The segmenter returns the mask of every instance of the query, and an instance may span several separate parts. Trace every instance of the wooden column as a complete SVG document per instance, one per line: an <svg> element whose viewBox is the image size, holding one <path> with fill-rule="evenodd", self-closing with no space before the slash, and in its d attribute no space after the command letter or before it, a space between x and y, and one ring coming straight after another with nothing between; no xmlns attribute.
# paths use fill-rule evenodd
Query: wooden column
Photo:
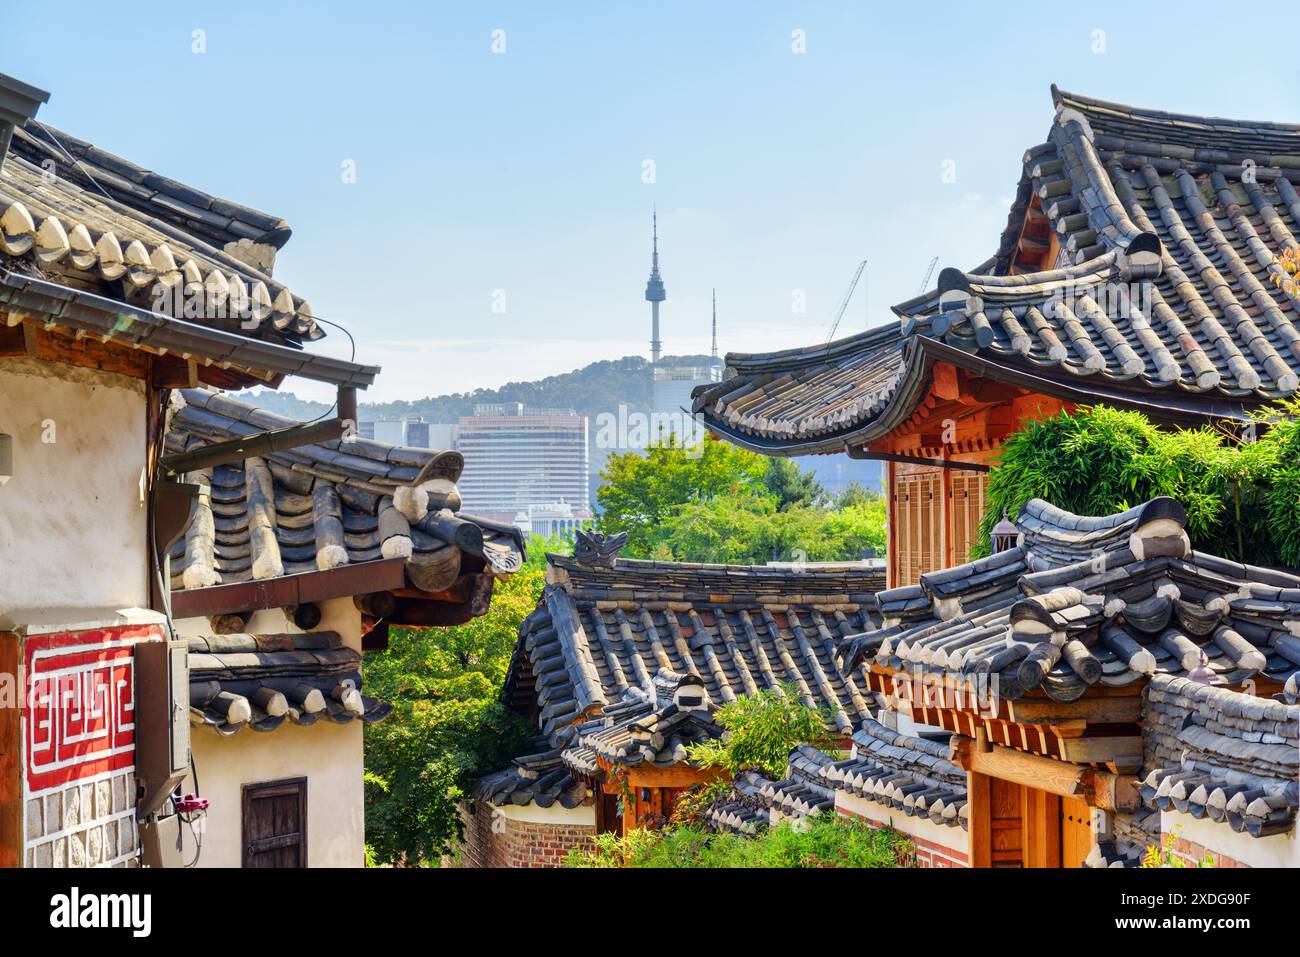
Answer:
<svg viewBox="0 0 1300 957"><path fill-rule="evenodd" d="M953 470L945 468L940 470L941 475L940 488L940 527L942 534L942 568L951 568L964 561L964 556L959 558L954 553L954 531L955 513L953 497ZM943 454L947 457L947 451Z"/></svg>
<svg viewBox="0 0 1300 957"><path fill-rule="evenodd" d="M970 865L974 868L989 868L992 863L992 838L990 792L990 778L986 775L968 770L968 795L970 858Z"/></svg>
<svg viewBox="0 0 1300 957"><path fill-rule="evenodd" d="M886 571L887 575L886 588L898 587L899 582L898 573L899 550L898 545L898 513L895 501L897 463L887 462L885 466L885 490L887 510Z"/></svg>

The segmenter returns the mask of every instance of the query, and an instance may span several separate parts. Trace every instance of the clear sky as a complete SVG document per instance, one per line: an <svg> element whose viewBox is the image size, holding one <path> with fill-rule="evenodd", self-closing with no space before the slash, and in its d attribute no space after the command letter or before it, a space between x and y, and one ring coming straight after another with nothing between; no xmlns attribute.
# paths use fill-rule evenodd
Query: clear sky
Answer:
<svg viewBox="0 0 1300 957"><path fill-rule="evenodd" d="M415 398L563 372L595 359L648 352L649 312L642 296L648 271L650 211L657 203L665 284L662 336L667 354L708 351L709 290L716 285L722 350L759 351L820 341L860 259L868 259L867 277L840 326L841 335L889 320L888 306L916 294L929 262L970 268L993 253L1019 173L1021 152L1045 138L1052 117L1049 86L1166 110L1300 122L1298 62L1274 12L1209 3L998 4L805 2L410 3L358 2L6 3L0 42L0 70L52 91L40 119L182 182L286 218L296 231L275 272L324 317L344 322L359 338L358 359L386 367L367 399ZM347 356L346 338L336 332L314 349ZM321 399L325 391L291 380L285 387ZM355 163L356 183L343 182L346 161Z"/></svg>

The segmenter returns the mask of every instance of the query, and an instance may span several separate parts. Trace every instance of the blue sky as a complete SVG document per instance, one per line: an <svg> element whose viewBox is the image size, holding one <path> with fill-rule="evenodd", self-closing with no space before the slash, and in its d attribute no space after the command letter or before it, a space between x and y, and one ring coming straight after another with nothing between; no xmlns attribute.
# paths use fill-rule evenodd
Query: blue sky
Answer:
<svg viewBox="0 0 1300 957"><path fill-rule="evenodd" d="M166 175L288 219L296 231L275 272L323 316L346 323L359 339L358 358L386 367L368 399L414 398L562 372L594 359L646 352L650 319L642 295L648 269L650 209L659 208L667 353L707 351L710 288L717 286L722 350L756 351L819 342L859 260L868 259L867 278L841 324L841 334L889 321L888 305L915 295L929 261L969 268L992 254L1026 149L1044 139L1051 120L1049 85L1148 107L1245 118L1300 122L1296 61L1285 42L1267 43L1274 14L1232 17L1239 44L1223 34L1223 4L1001 4L991 13L970 4L778 3L165 3L135 0L128 9L97 3L9 5L0 39L0 70L52 91L40 119ZM335 332L319 349L346 356L346 338ZM343 162L355 161L356 183L343 183ZM955 183L941 178L944 160L955 162ZM321 391L293 381L286 387L319 398ZM492 52L495 30L504 31L505 53ZM806 53L792 51L795 30L804 32ZM654 161L655 182L643 183L644 161ZM794 312L797 289L806 296L806 313ZM192 52L197 29L207 52Z"/></svg>

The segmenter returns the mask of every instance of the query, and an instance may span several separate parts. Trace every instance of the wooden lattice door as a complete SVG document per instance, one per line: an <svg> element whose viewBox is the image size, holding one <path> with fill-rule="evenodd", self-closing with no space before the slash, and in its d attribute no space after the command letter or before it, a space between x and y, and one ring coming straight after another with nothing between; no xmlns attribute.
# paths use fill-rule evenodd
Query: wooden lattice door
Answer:
<svg viewBox="0 0 1300 957"><path fill-rule="evenodd" d="M918 583L921 575L944 567L944 543L942 477L939 468L904 472L901 468L895 471L891 494L896 528L893 537L895 549L895 586Z"/></svg>
<svg viewBox="0 0 1300 957"><path fill-rule="evenodd" d="M971 548L976 544L984 511L988 474L982 472L954 471L951 480L950 503L950 530L952 545L952 564L959 565L969 561Z"/></svg>

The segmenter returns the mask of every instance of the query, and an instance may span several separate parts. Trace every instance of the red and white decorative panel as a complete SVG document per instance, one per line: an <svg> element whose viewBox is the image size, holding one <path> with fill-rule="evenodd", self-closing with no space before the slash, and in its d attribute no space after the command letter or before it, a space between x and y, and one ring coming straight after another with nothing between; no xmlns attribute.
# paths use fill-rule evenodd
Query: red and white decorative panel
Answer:
<svg viewBox="0 0 1300 957"><path fill-rule="evenodd" d="M23 683L26 693L21 734L24 763L24 862L29 866L110 866L134 859L138 846L135 816L135 686L134 647L137 642L162 639L160 627L147 624L25 636L23 643Z"/></svg>

